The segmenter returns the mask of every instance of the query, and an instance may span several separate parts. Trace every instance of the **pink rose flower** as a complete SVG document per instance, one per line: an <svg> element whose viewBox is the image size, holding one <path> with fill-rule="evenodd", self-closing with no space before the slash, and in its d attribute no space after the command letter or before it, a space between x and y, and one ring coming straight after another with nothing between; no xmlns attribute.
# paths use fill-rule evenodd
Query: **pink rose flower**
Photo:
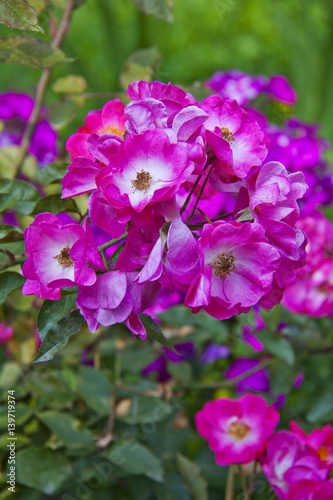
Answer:
<svg viewBox="0 0 333 500"><path fill-rule="evenodd" d="M224 398L206 403L201 411L196 414L195 420L197 429L200 435L207 439L209 446L215 454L216 462L220 465L229 465L237 463L245 464L249 463L259 457L263 452L267 438L273 433L279 421L279 414L273 407L267 406L264 397L248 394L235 401Z"/></svg>
<svg viewBox="0 0 333 500"><path fill-rule="evenodd" d="M28 278L22 289L24 295L36 294L41 298L56 300L60 299L60 288L82 284L91 286L96 280L96 274L92 266L98 269L105 269L104 265L99 253L89 225L86 219L82 227L78 223L63 224L58 217L49 213L42 213L37 216L32 224L25 230L24 235L28 257L23 267L23 275Z"/></svg>
<svg viewBox="0 0 333 500"><path fill-rule="evenodd" d="M79 128L77 132L69 137L66 144L66 150L70 153L72 161L79 156L89 159L94 159L91 153L89 152L88 139L92 134L97 134L97 136L106 136L106 138L112 137L119 140L119 138L124 139L126 118L123 113L125 105L118 99L114 99L106 103L102 110L94 110L90 111L85 119L85 126Z"/></svg>
<svg viewBox="0 0 333 500"><path fill-rule="evenodd" d="M160 129L149 130L141 135L129 135L119 148L117 154L111 157L108 165L100 170L96 178L96 185L110 205L117 209L132 207L133 211L140 212L148 205L171 198L193 170L193 163L189 161L186 146L181 144L171 144L166 133Z"/></svg>
<svg viewBox="0 0 333 500"><path fill-rule="evenodd" d="M250 307L257 303L263 296L271 290L273 279L273 275L279 266L280 258L278 251L268 242L265 236L263 227L259 224L247 222L242 224L235 222L225 222L221 221L213 224L204 225L201 238L198 242L198 247L201 269L193 281L188 291L184 304L197 310L203 306L208 313L220 319L226 319L237 313L248 311Z"/></svg>
<svg viewBox="0 0 333 500"><path fill-rule="evenodd" d="M267 155L266 136L256 121L251 122L247 113L239 106L235 100L228 100L224 101L216 95L211 95L202 102L201 107L209 116L203 125L206 132L207 142L219 160L216 164L217 174L221 171L233 176L243 179L253 166L261 166Z"/></svg>

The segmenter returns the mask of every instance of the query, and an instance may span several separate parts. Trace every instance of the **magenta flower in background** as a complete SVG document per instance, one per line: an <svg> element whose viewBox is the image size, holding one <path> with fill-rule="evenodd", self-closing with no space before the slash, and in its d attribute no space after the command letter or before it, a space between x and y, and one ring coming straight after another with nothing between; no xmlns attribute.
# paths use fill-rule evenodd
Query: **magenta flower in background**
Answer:
<svg viewBox="0 0 333 500"><path fill-rule="evenodd" d="M205 84L225 99L235 99L241 107L247 105L249 101L254 100L259 94L266 94L273 99L289 105L295 104L297 97L296 93L284 76L280 75L275 75L269 79L265 76L257 75L256 76L244 73L238 70L231 70L227 72L217 71Z"/></svg>
<svg viewBox="0 0 333 500"><path fill-rule="evenodd" d="M274 491L280 500L290 500L289 491L292 487L296 488L298 484L304 481L309 481L321 484L326 480L328 473L328 469L322 468L320 458L317 452L302 443L301 439L296 434L286 431L280 431L269 438L267 442L267 448L265 454L261 460L263 471L267 476Z"/></svg>
<svg viewBox="0 0 333 500"><path fill-rule="evenodd" d="M8 325L4 322L1 322L0 325L0 344L6 345L9 340L13 337L14 332L12 327Z"/></svg>
<svg viewBox="0 0 333 500"><path fill-rule="evenodd" d="M237 463L245 464L249 463L259 457L263 452L267 438L273 433L279 421L279 413L272 407L268 407L264 397L248 394L236 401L224 398L206 403L201 411L196 414L195 421L198 432L202 436L208 441L209 446L214 453L216 462L220 465L229 465Z"/></svg>
<svg viewBox="0 0 333 500"><path fill-rule="evenodd" d="M32 224L25 230L24 235L28 257L23 267L23 274L27 279L21 292L25 295L36 294L41 298L56 300L60 299L60 289L64 287L82 284L91 286L96 280L96 274L90 265L101 270L105 268L99 253L87 220L82 227L78 223L62 224L59 218L49 213L42 213L37 216Z"/></svg>
<svg viewBox="0 0 333 500"><path fill-rule="evenodd" d="M297 224L305 233L308 237L307 252L307 261L305 267L298 270L296 279L286 288L283 298L283 303L286 308L296 313L306 314L317 317L333 315L333 298L332 294L333 286L333 258L331 257L333 249L333 226L330 221L323 216L320 212L315 212L312 216L308 216L299 220Z"/></svg>
<svg viewBox="0 0 333 500"><path fill-rule="evenodd" d="M316 481L302 481L291 486L288 496L288 500L331 500L333 497L333 479L320 483Z"/></svg>
<svg viewBox="0 0 333 500"><path fill-rule="evenodd" d="M3 121L4 127L0 133L0 148L11 145L20 145L25 128L33 109L34 105L33 98L27 95L13 92L0 94L0 120ZM37 158L39 165L42 167L54 161L57 155L57 133L52 128L47 120L41 120L36 126L30 144L29 153Z"/></svg>
<svg viewBox="0 0 333 500"><path fill-rule="evenodd" d="M318 452L319 456L323 463L325 467L333 467L333 429L330 425L326 425L323 429L315 429L308 435L298 426L296 422L292 421L290 424L290 431L297 435L303 444L308 446L314 450Z"/></svg>

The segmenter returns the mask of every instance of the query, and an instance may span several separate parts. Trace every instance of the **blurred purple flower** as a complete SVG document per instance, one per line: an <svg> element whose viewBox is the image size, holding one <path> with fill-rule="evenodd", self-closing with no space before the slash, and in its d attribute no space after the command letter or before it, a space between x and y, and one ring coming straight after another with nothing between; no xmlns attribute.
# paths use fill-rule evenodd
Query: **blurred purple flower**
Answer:
<svg viewBox="0 0 333 500"><path fill-rule="evenodd" d="M211 344L206 348L202 354L200 359L202 363L206 364L207 363L212 363L219 359L228 357L230 354L230 350L227 346L216 344Z"/></svg>
<svg viewBox="0 0 333 500"><path fill-rule="evenodd" d="M156 372L158 373L158 382L164 382L170 378L170 375L167 370L167 362L170 361L174 363L179 363L195 357L195 347L193 342L184 342L186 343L175 344L174 346L179 354L177 354L170 350L164 347L164 353L159 356L152 362L145 367L142 371L142 375L147 376L151 373Z"/></svg>
<svg viewBox="0 0 333 500"><path fill-rule="evenodd" d="M25 128L33 109L34 103L33 98L27 95L13 92L0 94L0 119L3 123L3 128L0 134L0 147L12 145L20 145ZM42 167L53 161L57 155L57 133L52 128L47 120L41 120L36 126L30 144L29 153L35 156Z"/></svg>
<svg viewBox="0 0 333 500"><path fill-rule="evenodd" d="M270 386L268 369L263 368L258 370L258 371L238 382L236 386L236 393L243 393L249 391L265 392L269 392ZM260 360L249 358L239 358L231 364L230 368L226 371L225 375L227 379L231 380L237 377L254 368L260 364Z"/></svg>

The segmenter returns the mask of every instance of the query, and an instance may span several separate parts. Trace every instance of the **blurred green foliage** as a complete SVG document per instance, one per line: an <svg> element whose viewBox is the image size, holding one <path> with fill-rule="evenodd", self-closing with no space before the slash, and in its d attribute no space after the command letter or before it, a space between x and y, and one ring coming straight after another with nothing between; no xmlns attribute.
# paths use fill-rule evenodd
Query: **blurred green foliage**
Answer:
<svg viewBox="0 0 333 500"><path fill-rule="evenodd" d="M114 92L120 89L119 76L125 60L136 50L156 46L162 57L161 64L154 74L154 78L166 82L188 84L196 80L206 80L214 71L235 68L251 73L269 75L280 72L287 76L299 95L297 113L304 120L322 122L325 136L333 140L333 122L330 118L333 111L333 99L331 93L333 82L333 6L331 0L277 0L270 2L259 0L177 0L174 10L174 22L170 23L152 16L147 16L139 10L132 0L89 0L74 13L70 30L63 47L67 56L75 58L75 62L55 68L52 79L69 74L82 75L88 83L87 92ZM0 89L6 91L11 89L32 93L40 75L37 70L1 64ZM61 0L48 3L46 10L40 13L39 22L46 34L36 36L49 38L49 14L59 18ZM106 99L86 101L77 120L64 130L64 136L72 132L82 121L89 109L101 107ZM0 25L0 36L9 36L10 29ZM55 99L54 93L49 90L48 103ZM35 4L41 4L43 0L36 0Z"/></svg>

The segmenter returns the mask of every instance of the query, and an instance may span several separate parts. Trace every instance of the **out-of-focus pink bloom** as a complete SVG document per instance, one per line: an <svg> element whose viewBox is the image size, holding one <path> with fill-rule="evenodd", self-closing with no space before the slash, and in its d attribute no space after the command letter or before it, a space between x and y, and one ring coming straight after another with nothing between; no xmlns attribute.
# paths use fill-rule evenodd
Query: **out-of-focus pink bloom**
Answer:
<svg viewBox="0 0 333 500"><path fill-rule="evenodd" d="M328 480L323 483L319 483L315 481L302 481L293 485L290 489L288 495L288 500L331 500L333 497L333 479Z"/></svg>
<svg viewBox="0 0 333 500"><path fill-rule="evenodd" d="M124 114L124 104L117 98L106 103L102 109L90 111L85 119L85 126L79 128L77 132L69 137L66 144L66 150L70 153L72 162L76 157L84 157L93 160L93 156L89 151L88 139L93 134L103 139L108 140L110 139L118 141L124 138L125 132L125 126L126 118Z"/></svg>
<svg viewBox="0 0 333 500"><path fill-rule="evenodd" d="M1 322L0 325L0 344L6 345L7 343L12 337L14 333L13 328L5 323L6 322Z"/></svg>
<svg viewBox="0 0 333 500"><path fill-rule="evenodd" d="M293 105L296 101L297 96L295 91L290 85L287 79L281 75L275 75L269 79L268 77L257 75L256 76L244 73L238 70L233 70L226 72L219 71L213 74L211 78L205 83L223 98L237 100L240 106L244 106L250 101L254 99L260 94L266 94L273 99L280 101L288 105Z"/></svg>
<svg viewBox="0 0 333 500"><path fill-rule="evenodd" d="M218 222L204 226L201 238L198 242L198 248L200 260L201 270L192 283L185 299L185 304L197 311L203 306L208 313L220 319L226 319L237 313L248 311L250 307L257 303L261 297L271 290L274 273L279 266L280 260L279 254L275 248L267 242L263 227L259 224L247 222L243 224L235 222Z"/></svg>
<svg viewBox="0 0 333 500"><path fill-rule="evenodd" d="M274 75L264 89L264 91L270 94L272 98L282 102L288 105L292 105L295 104L297 97L295 90L291 87L287 79L282 75Z"/></svg>
<svg viewBox="0 0 333 500"><path fill-rule="evenodd" d="M249 391L253 391L262 392L268 393L270 388L269 376L268 369L263 368L237 382L236 389L236 393L244 393ZM225 373L225 377L230 380L234 379L261 364L259 360L251 358L239 358L233 362Z"/></svg>
<svg viewBox="0 0 333 500"><path fill-rule="evenodd" d="M215 454L216 462L220 465L228 465L238 463L245 464L251 462L261 455L267 439L274 431L279 421L279 413L272 407L268 407L264 397L248 394L236 401L225 399L221 399L209 402L204 405L203 409L196 414L195 419L197 429L200 435L207 439L209 446Z"/></svg>
<svg viewBox="0 0 333 500"><path fill-rule="evenodd" d="M262 91L267 82L267 77L261 76L255 76L244 73L238 70L233 70L226 72L218 71L212 75L212 76L206 83L206 85L219 94L223 99L235 99L240 106L244 106L250 101L256 98Z"/></svg>
<svg viewBox="0 0 333 500"><path fill-rule="evenodd" d="M265 455L261 459L263 470L267 476L274 491L280 500L289 500L288 492L292 486L304 481L311 481L321 483L326 479L328 471L322 468L320 459L318 453L303 444L299 437L293 433L286 431L279 431L268 439Z"/></svg>
<svg viewBox="0 0 333 500"><path fill-rule="evenodd" d="M323 429L314 429L308 436L293 420L290 424L290 430L299 437L303 444L307 445L314 450L318 452L320 458L323 462L324 466L333 467L333 429L330 425L326 425Z"/></svg>
<svg viewBox="0 0 333 500"><path fill-rule="evenodd" d="M266 138L264 133L256 122L251 122L249 116L234 100L230 101L229 100L223 101L220 97L213 95L205 99L201 105L202 109L208 114L208 118L203 125L206 135L208 144L214 152L218 159L216 166L218 175L220 170L230 175L243 179L253 166L261 166L267 155Z"/></svg>
<svg viewBox="0 0 333 500"><path fill-rule="evenodd" d="M0 94L0 120L3 121L4 127L0 134L0 147L11 145L20 145L26 125L31 115L34 105L33 98L27 95L13 92ZM44 166L53 161L57 155L57 133L52 128L47 120L41 120L36 126L32 136L28 152L36 157L40 166Z"/></svg>
<svg viewBox="0 0 333 500"><path fill-rule="evenodd" d="M75 223L63 225L58 217L49 213L42 213L37 216L32 224L25 230L24 235L28 257L23 267L23 275L28 278L22 289L24 295L36 294L41 298L56 300L60 298L60 289L64 287L82 284L91 286L96 280L96 273L90 266L100 269L104 269L104 265L99 253L87 219L82 226Z"/></svg>

